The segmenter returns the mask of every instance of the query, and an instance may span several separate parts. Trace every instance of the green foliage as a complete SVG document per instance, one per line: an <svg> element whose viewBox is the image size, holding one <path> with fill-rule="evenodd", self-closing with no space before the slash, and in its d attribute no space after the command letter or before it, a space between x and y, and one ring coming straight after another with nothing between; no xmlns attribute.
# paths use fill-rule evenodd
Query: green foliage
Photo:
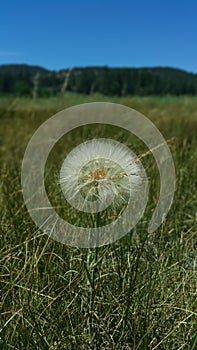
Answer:
<svg viewBox="0 0 197 350"><path fill-rule="evenodd" d="M17 96L26 95L31 96L35 77L39 75L38 97L45 97L60 94L65 81L65 75L69 74L66 86L66 92L89 94L96 93L100 93L109 96L120 96L135 95L144 96L151 95L160 96L168 94L171 95L197 95L197 75L183 71L178 69L157 67L153 68L119 68L97 67L74 68L71 70L62 70L58 72L51 71L38 67L23 65L2 65L0 68L0 95L8 94Z"/></svg>
<svg viewBox="0 0 197 350"><path fill-rule="evenodd" d="M158 199L159 178L154 160L143 144L134 142L126 135L118 134L118 138L124 140L138 154L145 154L141 159L150 179L150 197L144 217L133 231L120 240L112 244L98 249L98 259L95 267L93 329L94 336L90 346L88 334L90 276L87 263L88 255L87 250L68 247L54 241L40 231L32 221L24 205L21 189L20 176L21 161L28 142L39 125L59 110L82 102L105 101L109 99L100 95L83 96L66 94L64 98L39 99L35 101L24 99L0 99L0 117L1 121L0 142L1 184L0 190L1 234L0 258L1 264L1 325L0 348L20 350L90 349L139 350L175 350L182 349L194 350L196 345L197 312L196 257L196 238L197 228L196 215L197 193L196 188L197 112L197 99L190 97L181 98L175 97L152 98L114 97L109 101L124 104L140 111L153 121L167 140L173 156L176 168L177 186L173 206L163 225L155 233L147 235L146 228ZM75 136L69 134L66 142L60 142L47 161L46 170L46 186L54 205L59 203L59 195L56 187L57 172L63 148L67 145L66 151L86 137L91 137L90 131L84 129L82 134L77 130ZM113 138L115 134L113 128L104 131ZM83 223L83 217L77 214L74 219Z"/></svg>

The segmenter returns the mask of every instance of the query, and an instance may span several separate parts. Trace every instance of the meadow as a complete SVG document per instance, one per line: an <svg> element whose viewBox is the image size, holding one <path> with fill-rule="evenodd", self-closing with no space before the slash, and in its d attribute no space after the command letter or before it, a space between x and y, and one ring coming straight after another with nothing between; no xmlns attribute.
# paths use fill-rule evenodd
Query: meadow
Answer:
<svg viewBox="0 0 197 350"><path fill-rule="evenodd" d="M89 95L65 94L65 96L38 99L12 98L0 98L0 154L1 176L0 190L1 236L0 258L1 274L0 280L1 290L1 322L0 349L5 350L9 349L20 350L93 349L120 350L197 350L197 151L197 97L164 97L106 97L99 95ZM59 143L48 159L45 172L47 192L55 208L62 199L58 190L57 175L62 159L62 149L67 145L67 151L85 139L97 136L105 136L114 137L132 147L137 154L142 154L142 162L147 172L150 183L150 191L148 203L144 216L133 230L122 238L112 244L98 248L95 265L95 249L91 250L66 246L51 239L35 226L24 204L22 193L20 176L22 159L29 140L38 127L51 116L65 108L82 103L95 101L106 101L118 103L134 108L152 120L166 139L174 160L176 171L176 190L173 204L168 215L156 232L148 235L147 226L158 200L159 184L159 174L153 157L143 144L131 136L112 128L76 130ZM70 215L70 220L83 224L87 218L71 212L68 208L60 211L61 216ZM92 293L94 294L94 305L90 308ZM94 274L94 286L90 285ZM102 220L114 219L106 216Z"/></svg>

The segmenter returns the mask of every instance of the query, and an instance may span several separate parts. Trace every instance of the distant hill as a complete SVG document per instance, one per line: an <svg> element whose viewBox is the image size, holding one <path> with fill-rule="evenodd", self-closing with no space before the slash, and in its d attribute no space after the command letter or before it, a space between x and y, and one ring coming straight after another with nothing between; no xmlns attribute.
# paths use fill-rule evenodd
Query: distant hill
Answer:
<svg viewBox="0 0 197 350"><path fill-rule="evenodd" d="M29 96L48 96L60 94L67 92L84 93L84 94L99 93L106 95L116 95L120 96L131 95L163 95L167 94L176 95L197 95L197 74L189 73L183 70L168 67L140 68L119 68L99 67L87 67L83 68L77 67L70 69L65 69L58 71L51 71L38 66L32 66L24 64L20 65L0 65L0 95Z"/></svg>
<svg viewBox="0 0 197 350"><path fill-rule="evenodd" d="M24 64L12 64L10 65L0 65L0 75L9 74L16 77L20 77L22 75L26 76L24 75L28 74L28 75L33 77L36 73L38 73L42 75L46 75L49 71L47 69L37 66L32 66Z"/></svg>

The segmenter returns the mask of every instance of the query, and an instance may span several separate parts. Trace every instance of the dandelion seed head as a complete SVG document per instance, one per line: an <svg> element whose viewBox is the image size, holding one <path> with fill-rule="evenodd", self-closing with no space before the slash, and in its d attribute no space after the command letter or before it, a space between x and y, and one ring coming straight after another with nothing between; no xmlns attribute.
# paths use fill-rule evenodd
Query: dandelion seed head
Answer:
<svg viewBox="0 0 197 350"><path fill-rule="evenodd" d="M78 209L88 212L94 212L103 210L112 204L114 207L118 207L127 202L130 196L135 196L139 188L142 181L142 175L140 163L132 151L127 147L116 141L107 139L94 139L81 144L72 150L66 158L63 163L60 174L60 184L63 192L67 200Z"/></svg>

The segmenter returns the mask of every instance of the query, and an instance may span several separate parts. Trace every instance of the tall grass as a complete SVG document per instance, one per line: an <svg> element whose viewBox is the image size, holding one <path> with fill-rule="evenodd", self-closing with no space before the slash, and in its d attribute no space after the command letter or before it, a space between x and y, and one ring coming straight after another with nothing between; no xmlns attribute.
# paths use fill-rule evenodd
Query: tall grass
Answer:
<svg viewBox="0 0 197 350"><path fill-rule="evenodd" d="M147 234L146 229L157 202L159 186L159 177L153 157L148 153L142 160L150 180L150 197L144 217L132 232L113 244L99 248L96 265L86 249L80 249L66 246L54 241L40 231L32 221L24 205L20 181L20 172L22 157L30 137L42 122L63 108L80 103L98 101L109 101L107 97L98 96L67 95L63 99L54 98L46 100L4 99L0 100L0 147L1 177L0 200L1 224L1 249L0 253L1 269L1 326L0 349L20 349L51 349L103 349L162 350L197 349L197 214L196 210L197 200L196 160L197 152L197 98L183 97L144 98L132 97L110 99L111 102L121 103L136 109L148 116L156 125L167 140L173 156L176 168L177 184L174 202L170 212L162 226L153 234ZM62 158L57 156L64 144L60 142L49 158L46 168L46 185L48 193L54 206L62 200L55 183ZM87 277L93 267L94 274L92 319L93 335L90 346L89 331L89 318L90 284L92 276ZM84 129L82 135L77 131L67 137L71 147L81 141L90 131ZM126 135L128 144L139 154L146 149L144 145ZM87 218L72 211L72 221L82 223ZM114 136L114 130L105 129L104 134ZM125 136L118 134L119 141ZM62 215L71 215L69 210Z"/></svg>

